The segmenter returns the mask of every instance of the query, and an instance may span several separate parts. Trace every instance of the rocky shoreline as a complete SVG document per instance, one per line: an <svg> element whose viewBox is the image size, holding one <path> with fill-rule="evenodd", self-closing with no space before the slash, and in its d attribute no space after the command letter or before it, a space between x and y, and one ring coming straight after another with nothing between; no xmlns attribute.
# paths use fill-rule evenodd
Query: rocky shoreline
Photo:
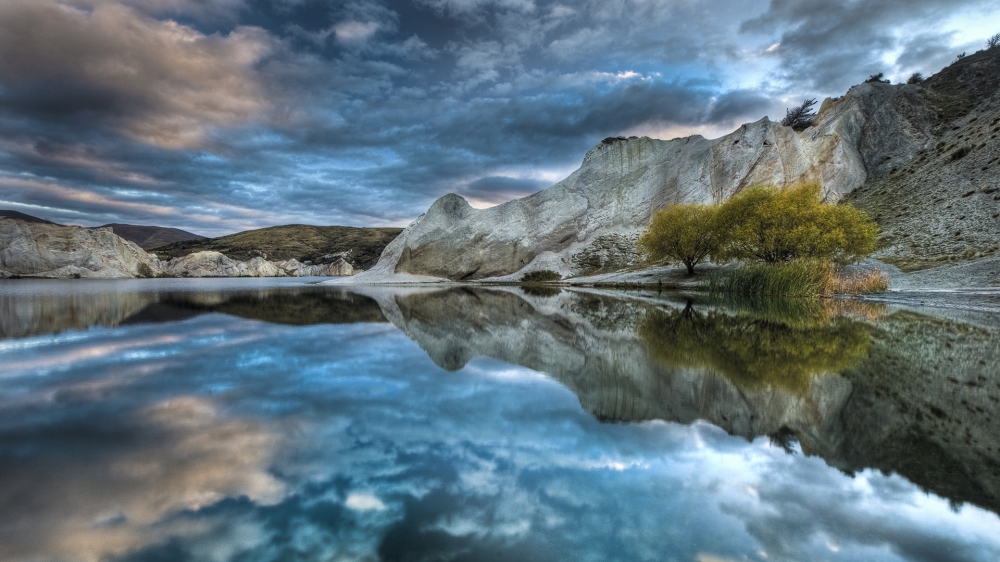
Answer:
<svg viewBox="0 0 1000 562"><path fill-rule="evenodd" d="M300 262L294 259L272 262L258 256L246 261L234 260L219 252L203 251L161 262L157 256L114 234L111 228L88 228L35 223L9 218L0 218L0 279L21 278L71 279L75 278L106 279L179 277L273 277L350 276L356 273L352 265L341 258L329 264L315 265Z"/></svg>

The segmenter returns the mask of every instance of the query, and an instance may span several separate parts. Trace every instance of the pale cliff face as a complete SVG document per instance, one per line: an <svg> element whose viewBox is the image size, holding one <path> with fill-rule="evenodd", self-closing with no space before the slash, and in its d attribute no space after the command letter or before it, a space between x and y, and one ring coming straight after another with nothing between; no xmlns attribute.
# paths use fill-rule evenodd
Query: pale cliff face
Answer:
<svg viewBox="0 0 1000 562"><path fill-rule="evenodd" d="M0 219L0 271L13 275L27 275L38 277L126 278L144 276L144 272L155 274L159 269L157 262L138 246L115 235L110 228L87 229L75 226L62 226L27 222L11 219Z"/></svg>
<svg viewBox="0 0 1000 562"><path fill-rule="evenodd" d="M804 182L819 182L828 201L837 202L884 168L909 162L932 141L929 128L935 114L927 108L917 87L867 83L853 88L842 100L825 102L814 126L800 133L764 118L713 141L699 136L663 141L640 137L607 139L587 153L580 168L564 180L536 194L487 209L475 210L459 196L450 193L440 199L387 247L377 265L354 282L424 280L428 277L461 280L515 278L527 271L549 269L568 275L586 273L581 257L616 246L628 246L647 225L654 210L676 202L719 202L751 185L764 184L783 186Z"/></svg>
<svg viewBox="0 0 1000 562"><path fill-rule="evenodd" d="M87 228L27 222L13 219L0 219L0 278L16 276L56 278L102 278L106 279L163 276L186 277L259 277L304 276L345 276L354 274L354 268L343 259L324 265L304 265L294 259L275 264L259 256L245 261L234 260L218 252L211 251L197 252L162 263L135 244L115 235L111 228Z"/></svg>

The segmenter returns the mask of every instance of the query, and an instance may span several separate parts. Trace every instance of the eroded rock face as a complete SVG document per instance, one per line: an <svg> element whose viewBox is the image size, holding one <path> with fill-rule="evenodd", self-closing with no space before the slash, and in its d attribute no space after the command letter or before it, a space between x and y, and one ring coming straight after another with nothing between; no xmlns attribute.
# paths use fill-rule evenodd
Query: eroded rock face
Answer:
<svg viewBox="0 0 1000 562"><path fill-rule="evenodd" d="M355 274L353 267L342 258L328 264L318 265L305 265L293 259L275 264L261 257L255 257L247 261L234 260L221 253L212 251L197 252L162 263L154 255L148 254L137 245L114 234L110 228L87 228L36 223L0 217L0 279L15 276L57 278L123 278L168 276L179 277L270 277L293 276L346 276Z"/></svg>
<svg viewBox="0 0 1000 562"><path fill-rule="evenodd" d="M276 262L275 266L284 273L284 275L296 277L319 276L349 276L355 273L353 266L342 258L328 264L312 265L306 265L293 258L285 261Z"/></svg>
<svg viewBox="0 0 1000 562"><path fill-rule="evenodd" d="M590 246L609 237L635 238L648 224L654 210L676 202L719 202L752 184L786 185L804 182L820 182L827 201L838 201L864 183L870 175L911 160L932 140L928 129L934 117L916 86L867 83L853 88L843 99L825 101L814 126L800 133L764 118L719 139L709 140L699 136L664 141L645 138L609 138L588 152L580 168L564 180L536 194L487 209L475 210L461 197L452 193L439 199L386 248L376 266L352 282L392 282L407 274L459 280L516 277L528 271L550 269L565 275L586 274L587 256L607 251ZM629 257L604 256L611 264Z"/></svg>
<svg viewBox="0 0 1000 562"><path fill-rule="evenodd" d="M260 257L256 257L244 262L232 259L218 252L210 251L203 251L190 254L180 258L175 258L164 264L163 269L168 275L180 277L272 277L283 276L284 272L272 263Z"/></svg>
<svg viewBox="0 0 1000 562"><path fill-rule="evenodd" d="M38 223L32 223L6 218L0 218L0 275L7 277L14 275L23 276L55 278L101 278L110 279L154 276L160 272L159 263L138 246L115 235L110 228L89 229L75 226L61 226Z"/></svg>

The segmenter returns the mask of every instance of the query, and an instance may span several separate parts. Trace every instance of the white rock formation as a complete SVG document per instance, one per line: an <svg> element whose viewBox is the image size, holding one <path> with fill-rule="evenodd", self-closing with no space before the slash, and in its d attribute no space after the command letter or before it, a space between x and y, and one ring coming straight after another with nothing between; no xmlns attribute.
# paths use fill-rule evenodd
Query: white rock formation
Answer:
<svg viewBox="0 0 1000 562"><path fill-rule="evenodd" d="M137 245L114 234L110 228L88 228L31 223L9 218L0 218L0 280L13 277L78 278L123 278L169 276L180 277L270 277L293 276L345 276L354 274L354 268L343 259L325 265L305 265L293 259L276 264L258 256L245 262L232 259L218 252L208 251L195 253L165 262L159 262L154 254L148 254Z"/></svg>
<svg viewBox="0 0 1000 562"><path fill-rule="evenodd" d="M218 252L210 251L194 252L184 257L175 258L163 265L163 271L168 275L180 277L276 277L286 275L277 266L261 257L255 257L246 262L234 260Z"/></svg>
<svg viewBox="0 0 1000 562"><path fill-rule="evenodd" d="M588 273L584 258L634 239L647 225L654 210L676 202L718 202L753 184L787 185L803 182L820 182L827 201L837 201L864 183L869 176L909 161L933 140L928 130L934 117L916 86L866 83L852 89L843 99L824 101L814 126L799 133L763 118L715 141L696 136L665 141L645 138L608 138L587 153L580 168L566 179L538 193L488 209L475 210L461 197L451 193L441 198L388 245L374 268L343 282L366 283L494 279L517 279L527 271L549 269L567 276Z"/></svg>
<svg viewBox="0 0 1000 562"><path fill-rule="evenodd" d="M30 223L14 219L0 218L0 277L22 276L58 278L124 278L152 276L160 272L158 263L136 244L127 241L114 234L110 228L89 229L75 226L61 226L38 223Z"/></svg>
<svg viewBox="0 0 1000 562"><path fill-rule="evenodd" d="M284 275L297 277L316 276L347 276L354 275L355 271L352 265L342 258L328 264L314 265L306 265L293 258L292 259L275 263L276 267L283 272Z"/></svg>

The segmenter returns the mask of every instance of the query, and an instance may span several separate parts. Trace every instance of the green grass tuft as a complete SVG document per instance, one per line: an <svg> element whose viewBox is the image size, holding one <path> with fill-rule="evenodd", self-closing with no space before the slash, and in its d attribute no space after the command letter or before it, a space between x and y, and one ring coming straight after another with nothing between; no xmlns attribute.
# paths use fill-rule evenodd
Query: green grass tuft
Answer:
<svg viewBox="0 0 1000 562"><path fill-rule="evenodd" d="M776 264L750 264L727 274L714 274L708 279L707 288L710 293L724 295L745 295L791 297L809 297L828 296L836 294L851 294L883 292L888 289L889 278L884 274L877 270L847 276L839 274L835 266L829 262L818 260L796 260L791 262Z"/></svg>

